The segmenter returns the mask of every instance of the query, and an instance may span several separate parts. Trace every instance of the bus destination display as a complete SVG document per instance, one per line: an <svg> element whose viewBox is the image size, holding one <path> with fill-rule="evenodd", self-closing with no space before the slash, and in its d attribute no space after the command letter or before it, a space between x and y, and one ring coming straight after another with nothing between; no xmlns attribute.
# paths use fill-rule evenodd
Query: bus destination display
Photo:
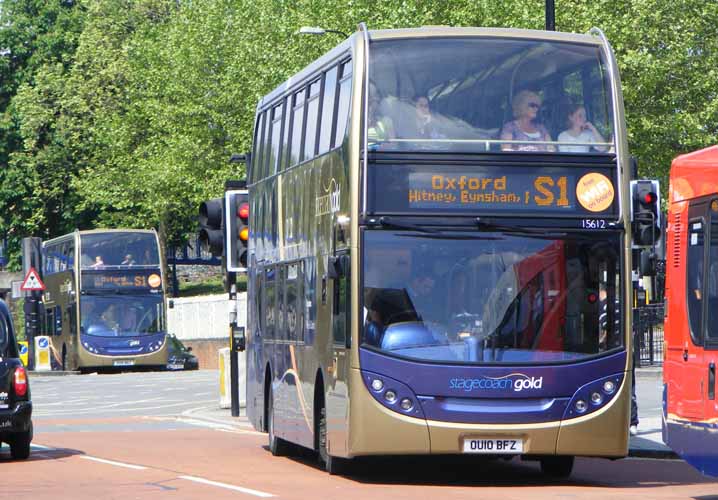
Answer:
<svg viewBox="0 0 718 500"><path fill-rule="evenodd" d="M412 173L409 177L408 203L411 208L461 208L474 209L478 208L501 209L543 209L570 210L575 208L575 177L567 175L510 174L489 176L473 174L453 175L423 173Z"/></svg>
<svg viewBox="0 0 718 500"><path fill-rule="evenodd" d="M602 173L591 172L575 175L567 173L505 172L498 169L482 172L453 172L441 173L422 171L412 171L407 177L408 183L402 204L411 210L474 211L478 210L497 211L536 211L556 213L563 212L602 212L610 208L614 202L615 192L612 181ZM398 201L384 203L395 205Z"/></svg>
<svg viewBox="0 0 718 500"><path fill-rule="evenodd" d="M101 272L83 272L82 281L83 288L100 289L149 289L153 290L161 288L162 281L159 273L153 272L144 272L140 273L134 272L121 272L103 271Z"/></svg>

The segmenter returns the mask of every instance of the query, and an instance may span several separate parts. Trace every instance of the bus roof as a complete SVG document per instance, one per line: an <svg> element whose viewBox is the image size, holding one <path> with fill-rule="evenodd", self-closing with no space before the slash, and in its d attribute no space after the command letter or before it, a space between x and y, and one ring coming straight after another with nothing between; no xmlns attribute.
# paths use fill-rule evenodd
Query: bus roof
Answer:
<svg viewBox="0 0 718 500"><path fill-rule="evenodd" d="M115 228L109 229L99 228L101 229L83 230L75 230L74 232L62 235L42 242L43 245L51 244L60 241L68 240L74 238L75 234L83 235L84 234L110 233L115 232L149 233L156 233L155 229L142 229L120 228Z"/></svg>
<svg viewBox="0 0 718 500"><path fill-rule="evenodd" d="M718 193L716 186L718 182L718 144L704 149L678 156L672 162L670 174L670 199L671 203Z"/></svg>
<svg viewBox="0 0 718 500"><path fill-rule="evenodd" d="M581 34L564 32L505 28L455 27L443 26L425 26L427 27L378 30L369 30L369 37L372 41L393 39L435 37L497 37L506 38L529 39L599 45L603 45L601 39L591 34ZM257 105L257 112L271 104L279 98L305 82L305 80L314 76L322 69L348 53L362 35L356 31L345 40L276 87L262 98Z"/></svg>

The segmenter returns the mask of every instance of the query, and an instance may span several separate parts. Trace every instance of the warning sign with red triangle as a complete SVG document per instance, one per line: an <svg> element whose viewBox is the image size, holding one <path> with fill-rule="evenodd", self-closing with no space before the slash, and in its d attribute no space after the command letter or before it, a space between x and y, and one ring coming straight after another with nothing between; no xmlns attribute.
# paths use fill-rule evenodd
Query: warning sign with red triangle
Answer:
<svg viewBox="0 0 718 500"><path fill-rule="evenodd" d="M35 269L31 267L28 272L21 286L21 291L45 291L45 286Z"/></svg>

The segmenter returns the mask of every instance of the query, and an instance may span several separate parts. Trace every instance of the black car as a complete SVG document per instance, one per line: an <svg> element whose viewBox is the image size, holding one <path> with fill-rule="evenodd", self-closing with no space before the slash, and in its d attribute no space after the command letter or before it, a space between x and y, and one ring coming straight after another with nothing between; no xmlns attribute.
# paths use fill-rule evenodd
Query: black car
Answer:
<svg viewBox="0 0 718 500"><path fill-rule="evenodd" d="M27 459L30 453L30 446L33 436L33 427L31 419L32 409L29 382L26 370L20 359L10 312L4 301L0 300L0 442L9 444L13 459Z"/></svg>
<svg viewBox="0 0 718 500"><path fill-rule="evenodd" d="M199 367L198 358L190 353L192 349L191 347L185 347L179 339L177 339L175 335L169 334L167 336L168 348L168 357L167 370L197 370Z"/></svg>

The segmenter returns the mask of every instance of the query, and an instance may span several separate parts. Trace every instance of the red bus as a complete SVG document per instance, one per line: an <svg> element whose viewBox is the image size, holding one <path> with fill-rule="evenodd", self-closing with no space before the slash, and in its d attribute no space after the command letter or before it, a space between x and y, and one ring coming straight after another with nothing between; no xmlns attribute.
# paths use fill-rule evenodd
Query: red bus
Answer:
<svg viewBox="0 0 718 500"><path fill-rule="evenodd" d="M718 476L718 402L716 398L716 364L718 360L718 145L677 157L671 166L668 218L666 296L664 385L663 406L663 441L689 463L707 475Z"/></svg>

